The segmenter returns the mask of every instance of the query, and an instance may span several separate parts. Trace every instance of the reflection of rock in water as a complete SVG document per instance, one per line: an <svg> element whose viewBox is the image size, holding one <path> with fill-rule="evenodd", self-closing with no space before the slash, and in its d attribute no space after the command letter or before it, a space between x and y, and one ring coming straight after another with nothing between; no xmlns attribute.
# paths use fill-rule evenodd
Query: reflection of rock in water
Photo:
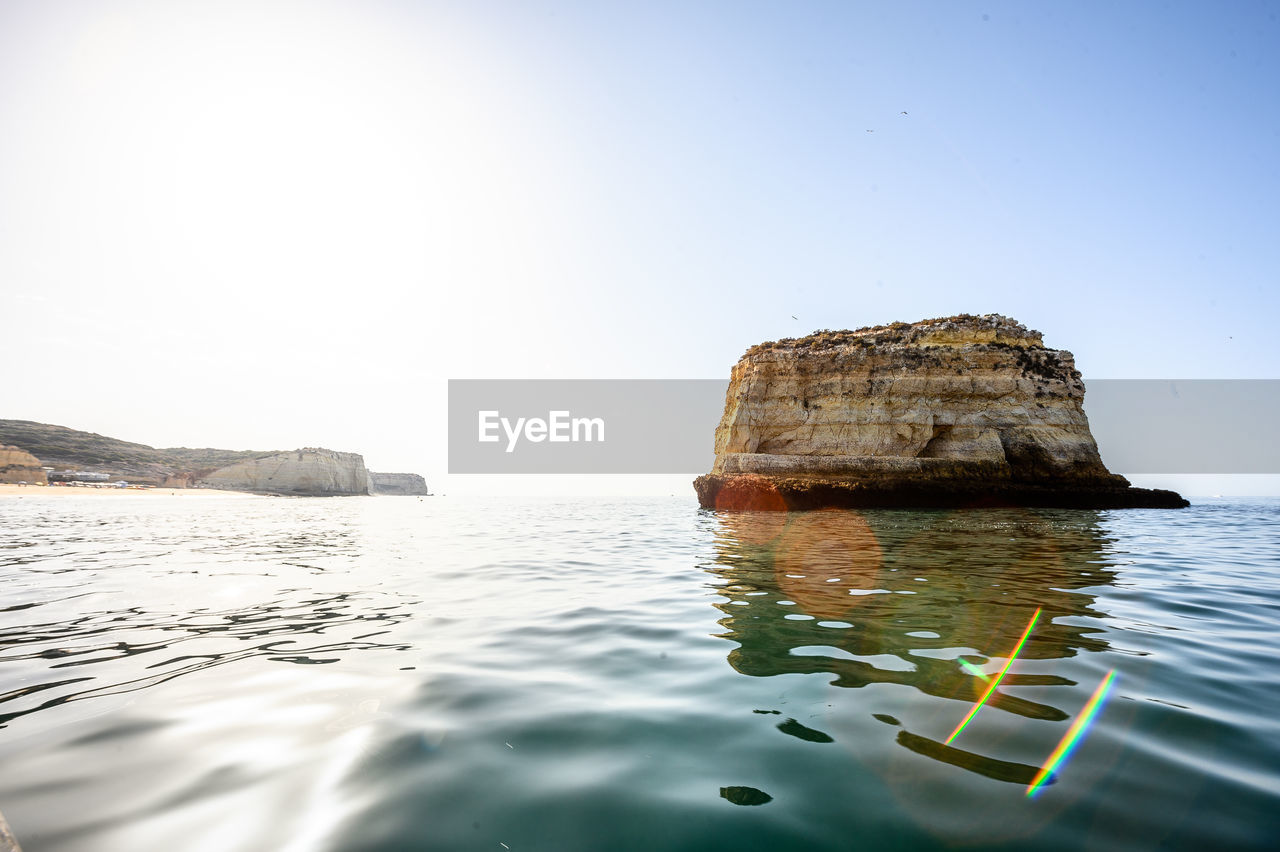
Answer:
<svg viewBox="0 0 1280 852"><path fill-rule="evenodd" d="M761 805L772 801L772 796L754 787L740 786L720 787L720 796L736 805L749 806Z"/></svg>
<svg viewBox="0 0 1280 852"><path fill-rule="evenodd" d="M833 738L824 732L802 725L795 718L790 718L776 726L779 730L786 734L806 741L818 743L829 743L834 742Z"/></svg>
<svg viewBox="0 0 1280 852"><path fill-rule="evenodd" d="M905 684L939 697L976 700L986 683L960 665L963 660L982 667L990 658L1008 655L1037 606L1044 613L1019 659L1057 659L1108 646L1087 627L1061 621L1072 616L1097 616L1092 595L1076 590L1111 583L1115 571L1104 562L1109 542L1098 527L1096 512L1003 510L941 512L883 511L794 513L728 513L720 515L717 564L708 569L723 580L725 637L740 644L727 657L734 669L752 676L822 672L834 674L833 686L858 687L873 683ZM988 705L1031 718L1061 720L1067 715L1055 707L1023 699L1000 690ZM1004 685L1070 685L1064 678L1012 672L1005 678Z"/></svg>
<svg viewBox="0 0 1280 852"><path fill-rule="evenodd" d="M997 759L947 745L903 730L898 733L897 742L910 750L927 757L961 767L996 780L1025 785L1031 782L1037 773L1036 767L1020 763Z"/></svg>

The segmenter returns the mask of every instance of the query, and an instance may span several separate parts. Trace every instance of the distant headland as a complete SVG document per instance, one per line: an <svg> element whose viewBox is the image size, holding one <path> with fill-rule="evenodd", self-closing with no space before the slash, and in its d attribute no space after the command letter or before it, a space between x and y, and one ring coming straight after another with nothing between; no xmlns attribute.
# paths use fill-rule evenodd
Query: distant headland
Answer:
<svg viewBox="0 0 1280 852"><path fill-rule="evenodd" d="M1045 348L1041 334L1004 315L966 315L842 331L822 331L802 338L763 343L749 349L732 370L723 416L715 433L715 461L712 471L694 481L701 506L728 509L796 509L887 506L939 507L997 505L1096 508L1150 507L1179 508L1190 504L1173 491L1136 488L1104 466L1082 406L1085 387L1070 352Z"/></svg>
<svg viewBox="0 0 1280 852"><path fill-rule="evenodd" d="M295 496L332 496L377 494L428 495L427 485L420 475L409 473L383 473L367 471L362 455L319 448L304 448L291 451L238 451L218 449L157 448L60 426L21 420L0 420L0 483L25 483L32 485L81 484L124 487L202 488Z"/></svg>

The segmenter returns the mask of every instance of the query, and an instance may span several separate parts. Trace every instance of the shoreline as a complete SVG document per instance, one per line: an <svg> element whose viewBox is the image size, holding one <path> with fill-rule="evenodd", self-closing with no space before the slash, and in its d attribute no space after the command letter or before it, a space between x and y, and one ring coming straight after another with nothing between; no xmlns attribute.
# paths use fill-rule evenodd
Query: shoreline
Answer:
<svg viewBox="0 0 1280 852"><path fill-rule="evenodd" d="M193 496L250 498L265 496L248 492L200 488L169 488L163 487L141 488L89 487L61 486L21 485L10 483L0 483L0 497L36 497L51 496L57 498L79 496L122 496L129 497L166 496L195 497Z"/></svg>

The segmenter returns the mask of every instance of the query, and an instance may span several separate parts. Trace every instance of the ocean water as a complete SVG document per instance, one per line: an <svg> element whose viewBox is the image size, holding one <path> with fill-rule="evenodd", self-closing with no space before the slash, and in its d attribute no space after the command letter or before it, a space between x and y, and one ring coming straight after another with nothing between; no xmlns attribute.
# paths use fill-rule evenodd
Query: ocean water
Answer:
<svg viewBox="0 0 1280 852"><path fill-rule="evenodd" d="M292 499L44 497L0 500L0 807L27 852L138 850L804 850L973 848L1126 850L1275 848L1280 826L1280 500L1202 500L1186 511L887 511L717 515L697 509L692 498L597 500L405 498ZM1033 798L1026 788L1110 671L1114 685L1074 751ZM1038 608L1041 614L997 690L949 745L945 742L1006 662Z"/></svg>

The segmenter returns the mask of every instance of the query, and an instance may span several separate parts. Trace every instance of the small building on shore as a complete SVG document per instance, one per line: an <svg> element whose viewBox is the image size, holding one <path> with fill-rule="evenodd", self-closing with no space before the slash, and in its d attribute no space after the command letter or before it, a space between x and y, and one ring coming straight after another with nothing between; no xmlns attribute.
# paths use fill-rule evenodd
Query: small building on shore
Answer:
<svg viewBox="0 0 1280 852"><path fill-rule="evenodd" d="M75 471L68 469L62 471L49 473L46 478L50 482L84 482L88 483L107 482L111 479L111 474L88 471Z"/></svg>

